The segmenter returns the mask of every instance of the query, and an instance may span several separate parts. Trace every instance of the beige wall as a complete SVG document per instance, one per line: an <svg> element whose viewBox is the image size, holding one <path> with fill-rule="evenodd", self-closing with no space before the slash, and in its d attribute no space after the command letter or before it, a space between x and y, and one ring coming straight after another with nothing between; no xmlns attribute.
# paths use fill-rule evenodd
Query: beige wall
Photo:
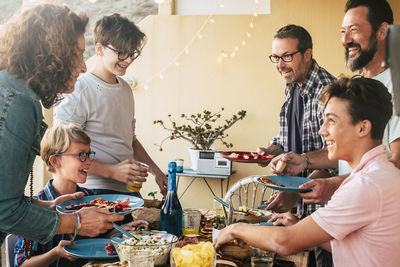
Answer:
<svg viewBox="0 0 400 267"><path fill-rule="evenodd" d="M266 145L271 138L278 133L278 122L279 112L283 99L284 82L267 57L271 52L272 37L275 31L284 25L292 23L304 26L313 37L314 55L319 64L336 76L342 73L350 74L345 67L343 51L340 42L340 27L344 12L344 0L272 0L271 15L261 15L256 18L252 36L245 47L240 49L236 56L218 64L217 59L220 51L233 49L245 36L251 17L246 15L215 16L216 24L209 24L202 33L203 39L195 41L190 48L190 53L180 59L180 67L171 66L164 74L165 78L161 80L157 78L148 84L148 90L140 88L134 90L136 104L137 136L151 156L162 169L166 169L168 162L177 158L185 158L185 166L190 166L188 150L190 144L181 140L165 142L164 151L160 152L154 144L160 142L168 133L160 127L152 124L153 120L160 119L167 120L167 113L176 118L182 113L196 113L206 109L217 111L222 106L226 108L224 114L228 116L242 109L247 110L247 117L235 125L228 131L229 135L227 141L233 142L235 150L254 150L259 146ZM146 34L149 39L142 55L131 67L128 72L136 77L140 83L148 79L166 66L185 46L204 22L206 16L164 16L148 16L139 26ZM181 200L184 207L207 208L212 207L212 196L202 179L197 179ZM234 163L233 168L238 171L231 179L231 184L244 177L255 174L270 174L269 168L262 168L252 164L242 164ZM156 184L150 178L141 191L145 197L148 192L156 190ZM214 191L219 193L219 181L208 179ZM183 177L180 184L180 191L190 182L191 178ZM393 10L400 10L400 1L390 1ZM219 142L212 147L219 150L225 149Z"/></svg>

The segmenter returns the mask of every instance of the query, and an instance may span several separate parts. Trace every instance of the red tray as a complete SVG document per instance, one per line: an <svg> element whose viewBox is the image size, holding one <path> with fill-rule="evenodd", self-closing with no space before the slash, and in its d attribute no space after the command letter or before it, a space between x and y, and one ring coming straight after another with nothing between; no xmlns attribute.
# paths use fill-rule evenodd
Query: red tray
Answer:
<svg viewBox="0 0 400 267"><path fill-rule="evenodd" d="M262 156L257 153L258 152L240 151L222 151L224 152L220 152L221 156L229 160L234 162L247 163L268 163L275 156L271 155L266 155ZM246 158L246 154L247 156L249 158Z"/></svg>

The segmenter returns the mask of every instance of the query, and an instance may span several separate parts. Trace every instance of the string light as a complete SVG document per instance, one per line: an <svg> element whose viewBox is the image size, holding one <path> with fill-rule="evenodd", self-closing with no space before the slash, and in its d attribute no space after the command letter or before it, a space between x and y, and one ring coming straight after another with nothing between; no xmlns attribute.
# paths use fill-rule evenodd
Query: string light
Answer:
<svg viewBox="0 0 400 267"><path fill-rule="evenodd" d="M143 82L138 84L135 88L140 88L142 87L146 90L148 90L148 84L158 77L160 80L164 79L164 73L173 65L180 67L179 61L182 56L191 53L189 49L196 39L203 39L204 35L203 31L209 23L215 24L215 20L213 17L218 9L219 8L224 8L223 0L219 0L219 1L214 10L207 18L200 28L194 35L192 39L187 43L184 49L180 52L164 67L157 73L151 76L150 78ZM249 25L249 28L246 32L245 38L240 42L242 46L246 45L247 41L251 36L251 30L255 27L254 23L254 19L258 16L257 9L257 5L259 2L259 0L255 0L255 12L254 12ZM220 54L217 58L217 62L220 63L225 59L235 56L239 50L239 46L237 44L234 49L229 51L221 50ZM157 3L161 3L165 0L153 0Z"/></svg>
<svg viewBox="0 0 400 267"><path fill-rule="evenodd" d="M245 38L240 42L242 46L246 46L247 42L248 39L252 36L251 33L255 26L254 21L255 19L258 15L257 11L259 0L254 0L255 6L255 10L251 19L248 30L246 32ZM220 59L221 57L221 60L217 60L220 64L224 58L228 58L226 56L222 56L227 54L231 56L229 57L234 57L237 53L235 52L238 52L239 48L237 45L233 50L227 51L225 50L221 50L220 56L217 58Z"/></svg>

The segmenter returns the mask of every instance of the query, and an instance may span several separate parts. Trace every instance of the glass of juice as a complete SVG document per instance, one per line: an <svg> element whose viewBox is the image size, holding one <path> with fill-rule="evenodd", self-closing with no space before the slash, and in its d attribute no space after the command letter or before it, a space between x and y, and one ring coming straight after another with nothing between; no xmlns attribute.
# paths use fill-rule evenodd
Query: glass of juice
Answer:
<svg viewBox="0 0 400 267"><path fill-rule="evenodd" d="M138 192L139 192L142 187L142 182L134 181L135 186L128 185L126 186L129 191ZM149 165L146 164L141 162L133 162L130 164L137 165L144 168L149 172L150 168L149 169ZM138 177L143 178L145 177L142 177L138 176Z"/></svg>
<svg viewBox="0 0 400 267"><path fill-rule="evenodd" d="M199 234L199 230L201 219L201 213L199 210L195 209L185 209L183 210L182 231L182 235L186 236L189 235L197 235Z"/></svg>

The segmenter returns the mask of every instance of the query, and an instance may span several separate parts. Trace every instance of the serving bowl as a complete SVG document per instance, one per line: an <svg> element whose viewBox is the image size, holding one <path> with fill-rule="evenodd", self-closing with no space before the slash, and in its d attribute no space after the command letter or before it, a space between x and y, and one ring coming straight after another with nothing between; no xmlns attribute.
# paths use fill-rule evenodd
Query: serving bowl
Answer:
<svg viewBox="0 0 400 267"><path fill-rule="evenodd" d="M154 265L161 265L166 264L171 250L175 245L179 239L174 235L166 233L168 232L156 231L144 231L140 232L129 232L140 240L136 240L132 238L129 238L124 235L120 233L115 234L111 236L111 240L118 254L120 261L125 263L129 262L129 258L137 255L150 254L154 261Z"/></svg>

